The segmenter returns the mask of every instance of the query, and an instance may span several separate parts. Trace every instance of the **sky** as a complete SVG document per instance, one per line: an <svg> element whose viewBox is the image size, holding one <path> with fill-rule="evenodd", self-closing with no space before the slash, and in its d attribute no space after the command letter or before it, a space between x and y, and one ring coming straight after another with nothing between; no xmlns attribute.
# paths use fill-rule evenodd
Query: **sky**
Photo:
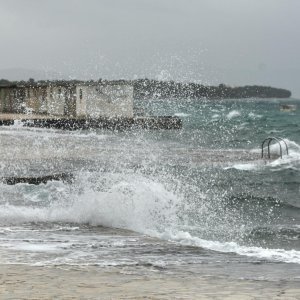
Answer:
<svg viewBox="0 0 300 300"><path fill-rule="evenodd" d="M152 78L162 80L188 81L211 85L223 83L233 86L258 84L290 89L294 97L300 97L300 0L294 0L8 0L0 0L0 77L16 80L34 74L38 77L76 79L119 79Z"/></svg>

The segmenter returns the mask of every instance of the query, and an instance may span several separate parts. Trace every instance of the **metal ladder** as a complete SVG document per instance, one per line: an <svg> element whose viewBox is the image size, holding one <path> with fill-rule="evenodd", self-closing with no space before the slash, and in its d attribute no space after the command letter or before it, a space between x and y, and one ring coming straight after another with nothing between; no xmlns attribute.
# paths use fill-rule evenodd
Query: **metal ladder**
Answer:
<svg viewBox="0 0 300 300"><path fill-rule="evenodd" d="M264 146L267 141L268 158L269 159L271 158L270 147L270 146L273 141L278 143L280 148L280 158L282 158L282 153L283 155L281 142L283 142L285 146L286 151L286 155L288 155L288 148L287 144L284 140L283 138L277 137L267 137L263 142L261 148L261 158L264 158Z"/></svg>

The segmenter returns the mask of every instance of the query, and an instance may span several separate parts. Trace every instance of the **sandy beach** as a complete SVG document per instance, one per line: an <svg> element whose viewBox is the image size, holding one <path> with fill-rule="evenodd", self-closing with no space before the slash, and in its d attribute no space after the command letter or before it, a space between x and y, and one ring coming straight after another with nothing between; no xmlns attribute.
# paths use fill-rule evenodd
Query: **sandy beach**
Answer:
<svg viewBox="0 0 300 300"><path fill-rule="evenodd" d="M184 272L180 274L173 275L156 272L152 275L143 276L133 274L123 269L91 267L80 268L67 266L65 267L39 267L24 265L1 265L0 272L0 295L1 299L300 299L300 288L298 282L291 282L285 281L273 282L262 280L234 280L226 278L198 276L190 276Z"/></svg>

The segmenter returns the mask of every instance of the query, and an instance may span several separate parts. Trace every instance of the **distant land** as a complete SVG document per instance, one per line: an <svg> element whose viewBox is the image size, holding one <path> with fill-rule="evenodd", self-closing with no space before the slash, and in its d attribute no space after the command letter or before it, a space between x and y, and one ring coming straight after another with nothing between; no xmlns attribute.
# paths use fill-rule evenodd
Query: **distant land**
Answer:
<svg viewBox="0 0 300 300"><path fill-rule="evenodd" d="M291 97L291 91L284 89L265 86L261 86L255 85L251 86L233 87L223 84L216 86L207 86L195 83L182 83L171 81L161 81L145 79L133 80L134 90L134 98L141 99L146 99L157 98L161 99L168 98L190 98L195 99L199 98L216 99L229 99L252 98L287 98Z"/></svg>
<svg viewBox="0 0 300 300"><path fill-rule="evenodd" d="M161 81L150 79L139 79L135 80L123 80L125 83L132 84L134 88L134 99L155 99L178 98L201 99L201 98L212 99L230 99L253 98L287 98L291 97L291 93L289 90L267 86L262 86L256 85L248 86L234 87L223 84L216 86L207 86L195 83L186 83L171 81ZM0 79L0 86L12 85L37 84L54 83L52 84L61 83L69 84L76 83L93 83L97 82L102 83L108 80L99 79L98 81L91 80L89 81L73 80L43 80L35 81L32 78L27 81L11 81L4 79Z"/></svg>

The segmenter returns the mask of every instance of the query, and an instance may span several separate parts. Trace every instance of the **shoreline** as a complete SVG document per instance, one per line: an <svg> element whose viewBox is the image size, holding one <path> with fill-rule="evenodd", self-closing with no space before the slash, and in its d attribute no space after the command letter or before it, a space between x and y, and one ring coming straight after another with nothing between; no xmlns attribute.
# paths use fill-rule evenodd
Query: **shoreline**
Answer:
<svg viewBox="0 0 300 300"><path fill-rule="evenodd" d="M277 281L257 280L237 279L214 276L192 275L184 270L180 273L170 274L160 271L155 271L146 275L135 274L134 270L126 270L126 268L118 268L112 267L106 268L94 266L81 267L71 266L53 266L47 267L23 265L0 265L0 293L1 299L299 299L300 295L299 281Z"/></svg>

